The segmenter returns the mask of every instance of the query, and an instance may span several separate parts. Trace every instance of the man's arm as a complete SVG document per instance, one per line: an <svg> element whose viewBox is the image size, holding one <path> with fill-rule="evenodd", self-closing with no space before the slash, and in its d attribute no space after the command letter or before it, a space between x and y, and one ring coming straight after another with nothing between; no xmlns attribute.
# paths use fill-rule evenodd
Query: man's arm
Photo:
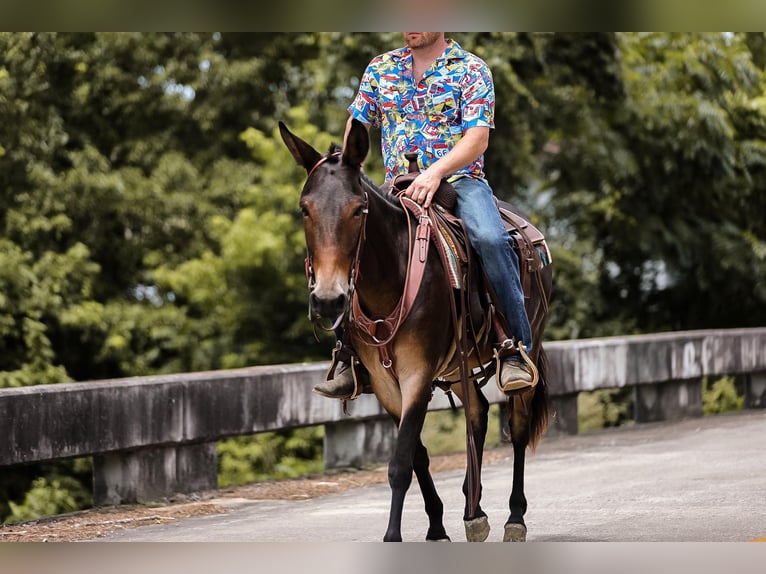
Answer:
<svg viewBox="0 0 766 574"><path fill-rule="evenodd" d="M481 126L468 129L452 150L430 166L417 177L408 188L406 195L427 209L430 205L431 201L439 186L441 179L468 165L478 158L488 147L490 128Z"/></svg>

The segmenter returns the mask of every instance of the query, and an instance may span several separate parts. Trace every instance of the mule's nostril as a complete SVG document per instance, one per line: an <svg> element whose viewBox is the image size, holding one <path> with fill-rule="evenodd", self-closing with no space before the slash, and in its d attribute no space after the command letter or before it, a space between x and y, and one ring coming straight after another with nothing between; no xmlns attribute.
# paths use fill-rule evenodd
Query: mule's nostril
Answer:
<svg viewBox="0 0 766 574"><path fill-rule="evenodd" d="M347 300L346 294L342 293L336 296L324 297L320 296L316 293L310 293L310 305L312 316L333 320L337 318L344 311Z"/></svg>
<svg viewBox="0 0 766 574"><path fill-rule="evenodd" d="M333 302L333 307L337 310L337 314L339 314L344 310L347 298L345 294L340 294Z"/></svg>
<svg viewBox="0 0 766 574"><path fill-rule="evenodd" d="M319 310L318 312L319 304L319 299L314 293L310 293L309 298L309 302L310 316L313 318L319 316Z"/></svg>

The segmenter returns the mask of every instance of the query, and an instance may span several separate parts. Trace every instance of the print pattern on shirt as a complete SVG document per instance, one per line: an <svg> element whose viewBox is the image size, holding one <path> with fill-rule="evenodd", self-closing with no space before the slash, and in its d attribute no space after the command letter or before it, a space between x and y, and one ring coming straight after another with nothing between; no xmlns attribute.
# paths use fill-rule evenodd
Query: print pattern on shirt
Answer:
<svg viewBox="0 0 766 574"><path fill-rule="evenodd" d="M387 179L406 172L408 164L403 154L417 149L420 168L425 169L451 150L467 129L480 126L493 128L495 99L491 72L486 63L475 55L462 49L457 42L448 39L448 46L419 82L414 81L411 50L407 47L388 52L373 59L364 72L356 98L348 109L352 116L361 121L381 128L381 144ZM456 173L484 178L483 156Z"/></svg>

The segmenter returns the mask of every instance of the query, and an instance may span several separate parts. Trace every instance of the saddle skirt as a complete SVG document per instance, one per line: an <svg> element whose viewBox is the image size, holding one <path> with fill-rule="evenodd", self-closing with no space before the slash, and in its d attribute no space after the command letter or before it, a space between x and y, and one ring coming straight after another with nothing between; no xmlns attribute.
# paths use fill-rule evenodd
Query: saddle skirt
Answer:
<svg viewBox="0 0 766 574"><path fill-rule="evenodd" d="M552 263L552 257L546 240L542 232L526 219L519 214L509 203L501 201L496 198L500 215L509 234L514 241L514 248L519 258L522 286L526 298L530 298L530 275L538 272L544 267Z"/></svg>

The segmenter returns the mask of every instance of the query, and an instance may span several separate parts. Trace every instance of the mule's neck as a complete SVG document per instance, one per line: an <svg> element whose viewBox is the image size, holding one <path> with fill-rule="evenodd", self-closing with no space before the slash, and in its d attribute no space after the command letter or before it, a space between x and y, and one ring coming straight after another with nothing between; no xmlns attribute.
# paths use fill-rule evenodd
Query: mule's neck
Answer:
<svg viewBox="0 0 766 574"><path fill-rule="evenodd" d="M391 203L371 188L368 192L368 210L365 239L362 249L356 289L361 303L368 312L387 314L394 308L402 295L407 269L409 243L408 238L409 230L407 220L409 216L402 208Z"/></svg>

